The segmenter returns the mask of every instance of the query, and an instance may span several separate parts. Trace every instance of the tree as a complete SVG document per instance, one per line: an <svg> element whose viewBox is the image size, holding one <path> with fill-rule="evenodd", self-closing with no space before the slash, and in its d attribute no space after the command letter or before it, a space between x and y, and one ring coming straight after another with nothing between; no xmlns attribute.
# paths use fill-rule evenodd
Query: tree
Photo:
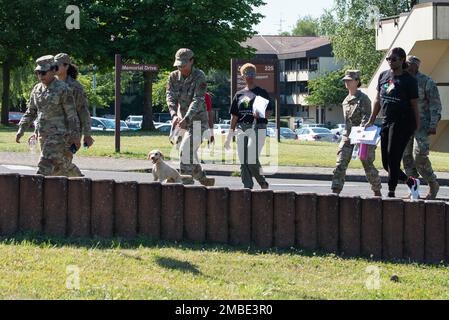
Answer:
<svg viewBox="0 0 449 320"><path fill-rule="evenodd" d="M0 0L0 30L0 64L2 71L2 100L1 123L7 125L10 100L11 74L19 68L25 66L30 66L30 62L41 56L61 52L67 52L82 60L96 62L101 65L104 61L106 44L110 41L106 34L102 34L103 30L96 19L91 14L96 14L96 10L90 10L97 5L88 0L80 1L77 6L81 7L80 29L69 30L66 26L66 20L69 15L65 14L67 6L71 3L67 0L52 0L28 1L22 0L14 1ZM31 67L27 72L32 73Z"/></svg>
<svg viewBox="0 0 449 320"><path fill-rule="evenodd" d="M224 0L217 2L206 0L84 0L76 1L81 13L80 30L66 30L65 25L66 15L65 10L69 4L68 0L11 1L1 0L0 29L5 31L0 34L0 64L3 70L3 85L2 122L6 124L9 106L10 72L20 65L47 53L67 52L81 63L98 65L99 70L110 71L114 63L114 54L121 52L124 62L147 63L158 63L162 69L171 70L175 53L179 47L189 47L196 53L196 63L206 69L212 68L227 69L231 57L247 57L253 55L253 49L240 47L240 43L254 35L253 26L259 22L263 15L254 12L254 8L264 5L263 0ZM147 115L144 127L152 127L150 99L146 98L144 108ZM152 90L149 85L152 81L146 81L146 91Z"/></svg>
<svg viewBox="0 0 449 320"><path fill-rule="evenodd" d="M335 104L341 104L341 103L347 95L347 90L342 79L344 77L345 71L343 70L337 70L323 75L315 80L310 80L308 84L310 95L306 97L306 101L309 105L318 106L323 106Z"/></svg>
<svg viewBox="0 0 449 320"><path fill-rule="evenodd" d="M362 81L366 83L370 80L378 65L384 53L376 51L375 42L375 26L370 11L366 9L376 7L379 13L379 17L395 16L412 8L409 0L396 0L392 1L376 0L335 0L333 8L325 12L320 19L320 33L329 36L331 40L334 54L337 59L346 63L349 67L360 70L362 75Z"/></svg>
<svg viewBox="0 0 449 320"><path fill-rule="evenodd" d="M318 36L319 34L319 19L316 19L310 16L311 15L307 15L299 18L294 28L291 33L291 35L296 36L300 36L309 37Z"/></svg>
<svg viewBox="0 0 449 320"><path fill-rule="evenodd" d="M253 54L253 49L240 47L240 43L256 33L252 29L260 20L262 16L254 12L254 8L263 4L263 0L226 0L215 2L204 0L157 0L149 1L133 0L127 1L125 6L122 1L115 0L114 5L114 15L101 17L105 24L110 26L111 34L116 52L121 52L125 61L143 63L158 63L162 69L173 70L174 53L180 48L185 47L192 49L196 54L195 62L203 68L228 68L230 57L247 56ZM152 128L150 99L145 99L144 114L149 115L144 118L143 128ZM104 5L111 1L99 0L98 2ZM146 92L151 90L147 80Z"/></svg>

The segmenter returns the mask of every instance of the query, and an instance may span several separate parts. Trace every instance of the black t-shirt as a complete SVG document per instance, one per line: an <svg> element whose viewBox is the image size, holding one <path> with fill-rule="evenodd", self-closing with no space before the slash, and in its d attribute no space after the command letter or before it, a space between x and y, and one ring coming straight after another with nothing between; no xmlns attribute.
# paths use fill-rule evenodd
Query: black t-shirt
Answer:
<svg viewBox="0 0 449 320"><path fill-rule="evenodd" d="M377 89L380 95L380 102L382 109L382 113L384 117L384 123L403 122L409 122L413 125L415 125L414 113L411 104L411 100L419 98L418 91L418 85L417 81L413 76L406 72L398 76L393 74L391 70L383 71L379 78Z"/></svg>
<svg viewBox="0 0 449 320"><path fill-rule="evenodd" d="M267 91L259 87L255 87L254 89L250 90L244 89L237 92L233 99L230 110L230 114L238 117L238 123L246 123L251 124L254 122L253 111L253 107L254 101L257 96L260 96L270 101L268 105L266 110L269 111L273 110L272 102ZM268 123L267 119L263 118L257 120L257 123Z"/></svg>

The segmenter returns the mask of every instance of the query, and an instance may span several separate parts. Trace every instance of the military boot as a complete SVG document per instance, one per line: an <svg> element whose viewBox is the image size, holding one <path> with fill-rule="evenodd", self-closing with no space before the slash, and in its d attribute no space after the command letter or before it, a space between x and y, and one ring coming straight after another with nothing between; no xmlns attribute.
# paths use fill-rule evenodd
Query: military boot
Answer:
<svg viewBox="0 0 449 320"><path fill-rule="evenodd" d="M440 187L438 182L436 181L432 182L430 182L428 183L429 187L429 192L426 197L426 200L432 200L436 199L436 197L439 191Z"/></svg>
<svg viewBox="0 0 449 320"><path fill-rule="evenodd" d="M215 179L213 178L209 178L205 177L199 180L199 181L202 185L207 187L208 186L214 186L215 184Z"/></svg>
<svg viewBox="0 0 449 320"><path fill-rule="evenodd" d="M333 193L337 195L339 195L340 194L342 190L337 188L332 188L332 193Z"/></svg>

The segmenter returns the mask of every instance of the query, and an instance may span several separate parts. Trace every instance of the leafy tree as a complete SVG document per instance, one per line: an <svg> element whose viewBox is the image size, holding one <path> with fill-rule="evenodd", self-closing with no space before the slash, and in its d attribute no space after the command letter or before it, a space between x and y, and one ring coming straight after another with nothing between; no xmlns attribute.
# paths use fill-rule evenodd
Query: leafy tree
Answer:
<svg viewBox="0 0 449 320"><path fill-rule="evenodd" d="M168 107L166 101L166 89L170 71L162 71L158 73L157 80L153 85L153 102L156 107L160 108L160 110L164 111L168 111Z"/></svg>
<svg viewBox="0 0 449 320"><path fill-rule="evenodd" d="M307 37L318 36L319 34L319 19L315 19L309 15L305 15L307 16L301 17L299 18L294 28L291 33L291 35L296 36L302 36Z"/></svg>
<svg viewBox="0 0 449 320"><path fill-rule="evenodd" d="M373 21L368 8L373 5L379 9L379 17L395 16L410 9L411 5L409 0L396 0L392 1L376 0L335 0L333 7L325 12L320 19L320 33L330 37L333 47L334 54L337 59L346 63L349 67L361 70L362 75L362 79L365 83L369 81L383 56L383 53L376 51L375 44L375 31Z"/></svg>
<svg viewBox="0 0 449 320"><path fill-rule="evenodd" d="M308 84L310 95L306 97L306 101L309 105L320 106L324 106L334 104L340 104L344 99L347 95L347 90L342 79L344 77L345 71L343 70L338 70L331 72L327 73L320 77L314 80L310 80Z"/></svg>
<svg viewBox="0 0 449 320"><path fill-rule="evenodd" d="M0 0L0 29L5 31L0 34L0 65L3 71L2 123L7 123L9 104L10 75L12 70L44 54L62 52L67 52L84 64L94 64L104 71L111 71L115 53L122 53L124 62L145 63L157 63L164 69L171 70L175 51L181 47L190 47L196 54L197 63L207 70L212 67L222 69L228 68L229 59L233 57L246 57L254 53L252 49L240 47L240 43L256 33L252 29L261 19L262 15L254 12L254 8L264 5L263 0L224 0L217 2L206 0L81 0L76 4L80 7L81 21L80 30L66 30L65 23L67 16L65 9L70 4L68 0L42 0L34 1L18 0L14 1ZM144 110L145 118L144 127L151 128L151 101L148 97L153 81L147 74L144 79L144 90L146 94Z"/></svg>

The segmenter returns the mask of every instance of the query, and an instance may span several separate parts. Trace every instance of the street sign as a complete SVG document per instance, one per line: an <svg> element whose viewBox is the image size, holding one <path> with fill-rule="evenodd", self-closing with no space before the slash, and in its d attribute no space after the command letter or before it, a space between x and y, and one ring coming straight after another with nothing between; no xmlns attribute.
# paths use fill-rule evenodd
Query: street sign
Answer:
<svg viewBox="0 0 449 320"><path fill-rule="evenodd" d="M124 72L126 71L139 72L157 72L160 70L159 69L158 65L148 64L122 64L122 69L120 69Z"/></svg>
<svg viewBox="0 0 449 320"><path fill-rule="evenodd" d="M150 64L122 64L121 54L116 54L115 57L115 151L120 154L120 131L121 125L120 121L121 107L121 72L148 72L155 73L159 71L158 65Z"/></svg>

